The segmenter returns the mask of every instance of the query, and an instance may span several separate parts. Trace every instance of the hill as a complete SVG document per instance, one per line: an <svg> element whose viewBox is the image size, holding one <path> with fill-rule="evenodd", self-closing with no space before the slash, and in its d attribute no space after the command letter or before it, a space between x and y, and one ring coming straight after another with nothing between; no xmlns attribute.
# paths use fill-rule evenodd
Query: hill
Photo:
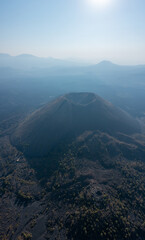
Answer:
<svg viewBox="0 0 145 240"><path fill-rule="evenodd" d="M98 130L109 133L111 135L115 135L120 132L127 134L132 134L140 131L139 123L130 116L125 112L118 108L114 106L110 103L104 100L95 94L91 93L71 93L60 97L35 112L28 117L16 130L13 135L11 139L13 143L29 157L43 157L48 156L49 152L58 146L63 148L63 145L70 142L79 135L85 131L91 130L92 131Z"/></svg>

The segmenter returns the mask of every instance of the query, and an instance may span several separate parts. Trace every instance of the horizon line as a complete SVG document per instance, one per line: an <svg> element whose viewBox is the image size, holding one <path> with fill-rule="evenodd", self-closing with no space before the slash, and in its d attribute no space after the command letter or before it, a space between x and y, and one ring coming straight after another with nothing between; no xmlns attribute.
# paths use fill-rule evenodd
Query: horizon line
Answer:
<svg viewBox="0 0 145 240"><path fill-rule="evenodd" d="M113 61L105 59L103 60L99 60L99 61L94 59L90 59L75 57L70 57L62 58L49 56L45 57L46 56L40 56L27 53L23 53L16 55L14 55L7 53L0 52L0 56L4 56L15 57L24 57L22 56L28 57L32 57L42 59L46 59L46 60L50 59L66 61L71 61L75 63L75 62L79 61L80 63L83 62L81 63L94 64L92 65L96 64L96 65L105 62L103 63L108 63L109 65L109 63L113 65L124 66L145 66L145 63L128 64L122 64L116 63Z"/></svg>

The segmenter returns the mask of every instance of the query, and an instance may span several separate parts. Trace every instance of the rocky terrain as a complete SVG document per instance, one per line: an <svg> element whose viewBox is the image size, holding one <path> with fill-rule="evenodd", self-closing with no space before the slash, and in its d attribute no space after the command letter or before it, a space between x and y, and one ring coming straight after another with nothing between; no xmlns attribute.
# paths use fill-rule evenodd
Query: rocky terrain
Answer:
<svg viewBox="0 0 145 240"><path fill-rule="evenodd" d="M86 93L84 94L69 94L59 98L46 106L35 112L24 120L19 119L17 124L13 124L1 131L0 142L0 237L1 239L22 240L66 239L83 240L101 240L144 239L145 233L145 164L144 160L145 156L145 137L141 131L140 124L126 113L93 94ZM57 134L59 141L55 142L57 138L54 134Z"/></svg>

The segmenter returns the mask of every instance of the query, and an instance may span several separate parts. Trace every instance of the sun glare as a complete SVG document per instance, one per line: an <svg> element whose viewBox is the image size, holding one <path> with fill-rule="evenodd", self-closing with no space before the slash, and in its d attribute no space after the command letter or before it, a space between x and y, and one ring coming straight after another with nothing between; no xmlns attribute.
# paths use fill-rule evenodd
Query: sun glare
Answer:
<svg viewBox="0 0 145 240"><path fill-rule="evenodd" d="M92 5L94 7L102 8L106 7L110 5L112 0L87 0L91 6Z"/></svg>

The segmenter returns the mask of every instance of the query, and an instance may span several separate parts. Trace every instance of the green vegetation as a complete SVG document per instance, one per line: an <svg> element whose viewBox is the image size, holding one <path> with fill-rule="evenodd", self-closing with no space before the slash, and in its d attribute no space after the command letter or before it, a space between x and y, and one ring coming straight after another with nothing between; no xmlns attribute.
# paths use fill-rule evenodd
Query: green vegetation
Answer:
<svg viewBox="0 0 145 240"><path fill-rule="evenodd" d="M93 172L90 174L81 175L81 159L78 159L78 154L80 158L80 147L75 146L71 146L71 148L60 163L58 169L53 176L52 181L47 184L48 188L47 190L52 192L51 196L53 201L57 202L58 205L66 206L67 210L64 214L62 219L58 218L56 222L49 220L48 229L50 234L54 233L54 226L57 226L60 231L65 229L68 239L78 239L86 240L90 239L97 240L112 240L125 239L130 240L139 238L144 240L145 228L145 214L144 216L145 209L144 205L145 193L145 164L140 161L128 161L125 159L120 160L115 158L111 159L111 164L109 165L110 160L104 165L104 158L101 162L101 154L99 159L96 158L96 162L92 161L91 159L87 160L87 169L90 169L91 163L95 167L99 166L105 174L109 171L111 180L106 179L102 181L98 178L99 183L95 182L95 187L98 185L103 187L105 190L97 191L92 189L93 185L91 183L94 179ZM95 154L91 152L90 156Z"/></svg>
<svg viewBox="0 0 145 240"><path fill-rule="evenodd" d="M0 218L0 239L7 239L28 240L32 238L33 231L37 231L39 225L46 228L46 237L49 239L54 238L58 239L101 240L135 240L137 239L144 240L145 231L145 163L141 160L144 149L140 146L135 148L132 144L126 145L122 142L106 134L102 134L99 132L91 132L81 137L61 153L57 167L50 175L47 170L43 169L39 179L36 179L35 170L31 168L21 156L21 165L14 160L16 155L15 150L9 159L3 152L3 171L0 180L0 187L2 200L0 203L4 201L7 205L2 207ZM45 159L45 168L50 166ZM36 162L35 169L39 167ZM136 157L132 158L133 152ZM53 165L53 157L51 163ZM13 204L11 208L11 201Z"/></svg>
<svg viewBox="0 0 145 240"><path fill-rule="evenodd" d="M33 196L29 193L25 193L27 194L23 193L25 192L19 191L17 197L20 201L25 202L29 202L33 200Z"/></svg>
<svg viewBox="0 0 145 240"><path fill-rule="evenodd" d="M32 234L28 232L22 232L22 234L16 239L19 240L31 240L32 238Z"/></svg>

